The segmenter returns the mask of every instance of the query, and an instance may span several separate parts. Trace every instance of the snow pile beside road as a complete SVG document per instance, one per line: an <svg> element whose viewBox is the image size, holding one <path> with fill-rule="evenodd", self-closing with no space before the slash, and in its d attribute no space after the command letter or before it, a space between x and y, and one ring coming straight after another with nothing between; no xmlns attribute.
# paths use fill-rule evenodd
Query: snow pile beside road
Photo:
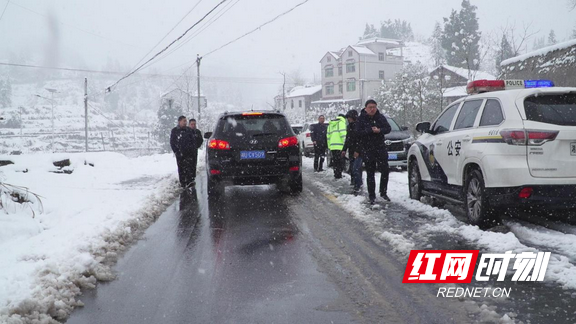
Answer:
<svg viewBox="0 0 576 324"><path fill-rule="evenodd" d="M83 304L76 299L83 287L94 287L97 280L110 280L114 278L110 268L115 262L119 253L156 219L171 201L177 191L176 164L171 154L149 156L131 159L117 153L78 153L12 156L0 156L0 160L11 160L14 164L0 168L4 182L25 187L42 197L43 212L33 215L30 208L13 203L7 210L0 210L0 322L22 323L36 321L46 323L65 319L75 307ZM51 162L70 159L70 165L59 170ZM71 174L52 172L70 170Z"/></svg>
<svg viewBox="0 0 576 324"><path fill-rule="evenodd" d="M334 180L333 173L330 169L323 174L314 174L314 183L326 193L328 198L336 202L368 227L375 236L388 243L398 252L407 257L411 249L439 249L438 244L442 245L441 249L445 249L449 245L448 241L454 241L455 247L459 249L461 245L458 241L465 241L466 245L484 252L499 253L510 251L517 253L526 252L552 252L545 281L559 283L564 289L576 289L576 256L570 247L576 246L576 235L563 233L537 226L530 227L514 222L504 224L511 230L505 233L486 231L461 221L448 210L435 207L409 198L407 172L390 172L388 195L392 199L392 204L383 208L377 206L370 208L366 200L367 191L364 187L363 196L350 195L349 176L345 174L343 180ZM416 215L396 215L390 211L393 205L399 205L409 213ZM312 159L305 159L303 164L306 169L312 169ZM376 178L376 189L379 184L379 174Z"/></svg>

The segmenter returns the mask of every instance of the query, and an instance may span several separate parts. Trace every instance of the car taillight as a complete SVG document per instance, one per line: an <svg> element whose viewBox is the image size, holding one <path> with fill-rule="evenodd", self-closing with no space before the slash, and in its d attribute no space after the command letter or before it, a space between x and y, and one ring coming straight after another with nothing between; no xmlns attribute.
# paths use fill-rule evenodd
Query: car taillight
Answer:
<svg viewBox="0 0 576 324"><path fill-rule="evenodd" d="M306 137L311 137L311 133L306 133Z"/></svg>
<svg viewBox="0 0 576 324"><path fill-rule="evenodd" d="M529 187L526 187L521 190L519 194L519 198L525 199L529 198L532 194L533 192L533 188Z"/></svg>
<svg viewBox="0 0 576 324"><path fill-rule="evenodd" d="M502 130L500 134L506 143L510 145L521 145L538 146L543 144L547 142L555 140L559 132L557 131L528 130Z"/></svg>
<svg viewBox="0 0 576 324"><path fill-rule="evenodd" d="M299 167L297 166L292 166L294 167L290 167L289 170L291 172L299 171Z"/></svg>
<svg viewBox="0 0 576 324"><path fill-rule="evenodd" d="M208 147L212 149L223 150L229 150L230 148L230 146L228 142L226 141L214 139L210 141Z"/></svg>
<svg viewBox="0 0 576 324"><path fill-rule="evenodd" d="M278 143L278 148L284 148L298 145L298 140L296 136L292 136L292 137L285 138L280 140Z"/></svg>
<svg viewBox="0 0 576 324"><path fill-rule="evenodd" d="M221 173L221 171L220 170L212 169L210 171L211 175L220 175Z"/></svg>

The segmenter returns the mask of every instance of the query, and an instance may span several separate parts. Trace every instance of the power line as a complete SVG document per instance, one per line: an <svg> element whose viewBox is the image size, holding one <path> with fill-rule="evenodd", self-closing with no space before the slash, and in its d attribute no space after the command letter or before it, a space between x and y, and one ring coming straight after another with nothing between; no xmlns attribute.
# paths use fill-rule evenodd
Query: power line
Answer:
<svg viewBox="0 0 576 324"><path fill-rule="evenodd" d="M220 6L228 0L223 0L219 3L200 19L189 28L181 35L176 39L169 44L163 49L137 68L120 79L106 89L109 93L111 91L112 87L116 86L120 82L125 79L129 77L141 69L145 65L153 60L164 52L174 44L184 37L187 33L199 24L208 16Z"/></svg>
<svg viewBox="0 0 576 324"><path fill-rule="evenodd" d="M23 6L13 1L10 1L11 4L16 6L20 8L38 15L50 20L53 19L57 21L61 24L67 26L68 26L83 32L106 40L115 42L123 45L132 47L141 48L141 47L125 43L120 41L105 37L85 29L78 27L74 25L63 22L57 19L53 18L41 13Z"/></svg>
<svg viewBox="0 0 576 324"><path fill-rule="evenodd" d="M195 33L191 34L185 41L168 52L154 62L146 66L147 68L161 61L175 52L187 44L219 19L237 4L241 0L238 0L226 9L226 7L228 4L225 6L212 18ZM193 62L187 62L179 66L191 64Z"/></svg>
<svg viewBox="0 0 576 324"><path fill-rule="evenodd" d="M2 14L0 16L0 21L3 17L4 13L5 13L7 8L10 3L10 0L8 0L4 9L3 10Z"/></svg>
<svg viewBox="0 0 576 324"><path fill-rule="evenodd" d="M165 34L163 38L159 41L150 49L148 53L147 53L135 64L134 68L140 64L160 43L166 39L169 34L190 14L203 0L199 0L171 29Z"/></svg>
<svg viewBox="0 0 576 324"><path fill-rule="evenodd" d="M288 10L282 13L270 20L250 31L231 41L211 51L204 55L204 57L213 53L239 40L259 30L263 27L273 22L283 16L289 13L308 2L310 0L305 0Z"/></svg>

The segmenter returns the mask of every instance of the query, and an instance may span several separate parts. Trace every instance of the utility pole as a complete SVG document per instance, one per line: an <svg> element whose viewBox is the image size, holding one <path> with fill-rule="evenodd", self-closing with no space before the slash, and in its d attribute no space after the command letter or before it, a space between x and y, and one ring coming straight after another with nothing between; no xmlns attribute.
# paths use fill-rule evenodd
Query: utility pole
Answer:
<svg viewBox="0 0 576 324"><path fill-rule="evenodd" d="M282 91L283 91L282 95L283 101L283 112L285 111L286 107L286 98L285 94L286 94L285 90L286 80L286 73L284 72L282 72L279 74L283 75L283 86Z"/></svg>
<svg viewBox="0 0 576 324"><path fill-rule="evenodd" d="M84 91L85 89L84 98L85 118L85 151L88 152L88 103L87 84L87 78L85 78L85 84Z"/></svg>
<svg viewBox="0 0 576 324"><path fill-rule="evenodd" d="M197 90L198 108L197 106L198 112L198 123L200 123L201 115L201 97L200 93L201 89L200 82L200 66L202 57L199 56L199 54L197 54L197 61L196 59L197 67Z"/></svg>

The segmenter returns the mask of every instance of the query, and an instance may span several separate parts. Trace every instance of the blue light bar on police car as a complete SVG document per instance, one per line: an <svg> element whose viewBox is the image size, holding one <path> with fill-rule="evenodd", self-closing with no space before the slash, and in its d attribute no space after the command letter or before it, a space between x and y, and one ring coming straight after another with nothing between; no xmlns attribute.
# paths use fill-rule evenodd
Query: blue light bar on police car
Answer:
<svg viewBox="0 0 576 324"><path fill-rule="evenodd" d="M550 80L525 80L524 82L525 88L537 88L550 87L554 87L554 83Z"/></svg>

